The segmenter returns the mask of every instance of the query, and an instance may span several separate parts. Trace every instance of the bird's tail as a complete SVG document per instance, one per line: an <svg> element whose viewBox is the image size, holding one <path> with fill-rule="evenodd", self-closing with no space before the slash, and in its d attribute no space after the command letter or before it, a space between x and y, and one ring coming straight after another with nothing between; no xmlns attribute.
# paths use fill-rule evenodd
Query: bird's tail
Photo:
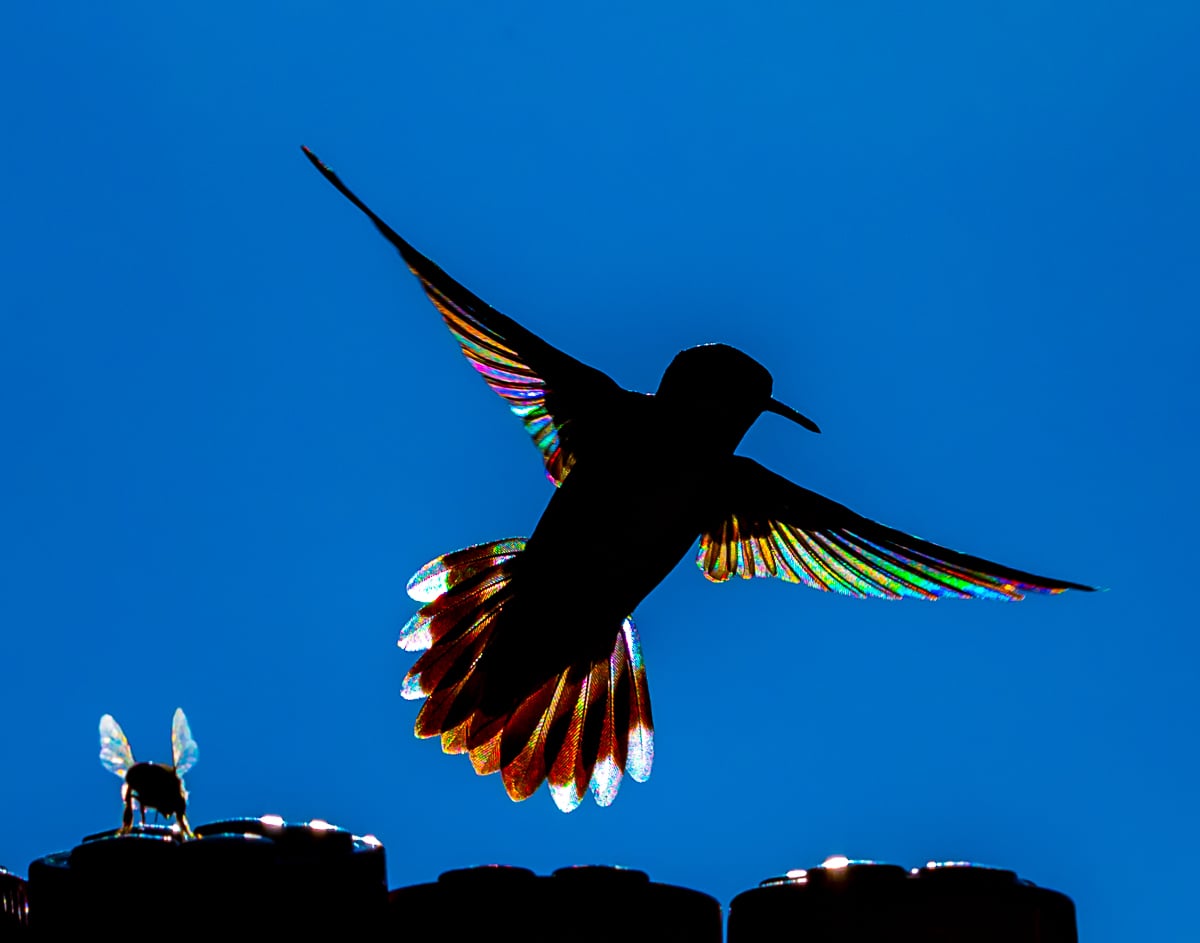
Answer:
<svg viewBox="0 0 1200 943"><path fill-rule="evenodd" d="M445 753L468 753L478 775L501 772L507 793L515 802L529 797L546 779L556 805L565 813L574 810L590 787L597 804L605 807L614 800L624 773L640 783L649 777L653 759L653 724L640 642L631 617L614 629L614 646L609 656L590 662L575 663L512 700L502 710L486 709L488 651L497 617L511 597L512 564L526 543L519 537L448 553L423 566L408 583L408 595L424 604L401 631L398 644L407 651L425 651L405 677L401 694L408 699L426 698L414 726L418 737L440 736Z"/></svg>

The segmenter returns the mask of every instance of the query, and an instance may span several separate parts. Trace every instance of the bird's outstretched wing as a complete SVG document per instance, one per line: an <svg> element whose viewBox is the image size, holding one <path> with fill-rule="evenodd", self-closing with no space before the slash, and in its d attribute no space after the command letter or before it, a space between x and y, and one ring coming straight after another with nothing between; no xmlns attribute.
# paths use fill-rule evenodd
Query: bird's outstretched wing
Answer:
<svg viewBox="0 0 1200 943"><path fill-rule="evenodd" d="M399 253L443 318L470 363L521 420L541 454L550 481L560 486L579 454L581 437L586 443L589 420L609 409L613 400L631 396L604 373L586 365L550 345L476 296L402 238L371 210L326 166L305 146L304 154L332 185L365 214Z"/></svg>
<svg viewBox="0 0 1200 943"><path fill-rule="evenodd" d="M725 506L704 529L697 564L708 579L721 582L730 578L774 577L856 597L936 599L946 597L1020 600L1026 592L1058 594L1068 589L1091 591L1094 587L1032 574L952 550L864 518L845 507L797 485L745 457L733 457L720 490Z"/></svg>

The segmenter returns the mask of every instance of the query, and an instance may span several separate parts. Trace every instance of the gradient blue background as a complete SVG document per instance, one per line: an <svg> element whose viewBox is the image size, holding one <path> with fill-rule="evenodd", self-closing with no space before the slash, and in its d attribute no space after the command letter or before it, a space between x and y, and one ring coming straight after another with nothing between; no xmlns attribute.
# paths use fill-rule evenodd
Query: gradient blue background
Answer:
<svg viewBox="0 0 1200 943"><path fill-rule="evenodd" d="M765 876L841 853L914 865L936 857L999 863L1074 897L1085 941L1193 940L1197 819L1195 575L1200 7L1193 3L667 4L382 4L350 14L324 2L263 4L23 4L8 10L0 39L3 109L0 584L6 738L0 777L0 860L15 868L119 821L119 783L97 763L97 718L114 712L141 758L167 760L171 711L184 705L202 750L190 783L194 821L268 812L328 819L387 842L392 885L430 880L442 869L495 860L543 869L579 862L620 862L728 899ZM389 246L301 157L306 142L418 247L507 314L627 386L650 391L678 349L716 339L741 347L774 371L777 396L819 421L820 438L769 415L758 421L741 452L891 525L1018 566L1110 587L1110 592L1007 604L857 602L771 581L709 585L687 561L638 609L659 733L650 783L625 783L614 807L559 814L544 791L523 804L410 731L417 707L397 695L411 656L394 648L408 575L438 552L531 531L551 491L521 426L475 375ZM598 588L622 561L594 560Z"/></svg>

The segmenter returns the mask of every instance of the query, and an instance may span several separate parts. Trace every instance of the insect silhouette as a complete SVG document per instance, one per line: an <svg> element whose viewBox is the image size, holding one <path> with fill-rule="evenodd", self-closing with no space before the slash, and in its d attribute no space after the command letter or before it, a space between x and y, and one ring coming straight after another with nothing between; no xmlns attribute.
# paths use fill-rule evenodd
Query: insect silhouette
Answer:
<svg viewBox="0 0 1200 943"><path fill-rule="evenodd" d="M763 411L776 413L816 433L816 423L772 397L772 377L762 365L733 347L713 343L684 350L670 362L654 394L635 393L554 347L485 303L400 237L306 147L307 158L392 243L439 313L468 361L524 424L556 489L531 536L484 543L439 557L421 568L408 583L408 594L423 605L400 632L399 647L423 653L403 680L403 697L424 700L414 725L418 737L440 736L445 753L467 753L479 775L500 771L510 798L524 800L546 780L557 807L569 813L590 789L598 805L612 803L624 774L643 782L653 762L653 720L639 639L630 614L699 539L698 565L708 579L773 577L855 597L1022 599L1025 592L1056 593L1090 586L1039 576L949 549L877 523L786 479L733 450Z"/></svg>
<svg viewBox="0 0 1200 943"><path fill-rule="evenodd" d="M102 715L99 726L101 750L99 756L105 768L123 778L122 795L124 810L121 834L129 832L133 828L134 801L138 804L141 824L145 826L145 811L150 807L163 816L174 816L184 836L193 837L186 815L187 794L182 777L198 760L198 748L182 709L178 707L174 714L172 728L172 765L135 761L130 744L121 727L110 714Z"/></svg>

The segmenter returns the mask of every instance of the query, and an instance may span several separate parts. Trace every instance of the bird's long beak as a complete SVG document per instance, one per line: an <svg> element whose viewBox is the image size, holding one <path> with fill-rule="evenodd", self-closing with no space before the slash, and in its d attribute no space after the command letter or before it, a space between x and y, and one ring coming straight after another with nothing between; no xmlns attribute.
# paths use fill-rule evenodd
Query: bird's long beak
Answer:
<svg viewBox="0 0 1200 943"><path fill-rule="evenodd" d="M820 429L815 422L788 406L771 397L763 411L769 411L789 419L799 424L805 428L815 433L821 433Z"/></svg>

